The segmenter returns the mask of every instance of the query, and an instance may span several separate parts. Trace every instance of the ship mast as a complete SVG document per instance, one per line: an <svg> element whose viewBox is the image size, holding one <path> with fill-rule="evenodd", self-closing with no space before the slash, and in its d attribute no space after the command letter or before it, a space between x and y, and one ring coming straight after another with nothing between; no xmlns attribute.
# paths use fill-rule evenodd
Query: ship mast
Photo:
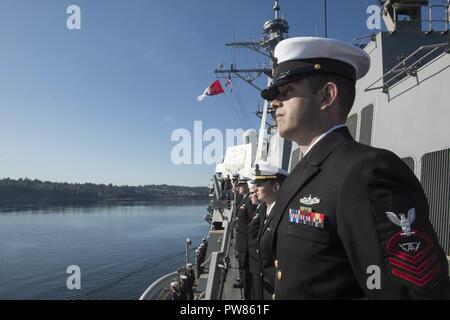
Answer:
<svg viewBox="0 0 450 320"><path fill-rule="evenodd" d="M271 67L239 69L232 63L229 69L220 68L215 70L216 75L223 78L227 77L240 78L261 92L262 89L255 85L254 81L264 73L268 78L267 85L271 85L274 62L274 49L279 42L284 39L289 29L289 25L285 19L279 17L280 7L279 0L275 0L274 7L274 19L265 22L263 26L264 33L262 39L258 41L242 42L232 42L225 45L235 49L239 49L243 48L251 50L270 58L271 63ZM267 156L267 146L266 133L267 115L269 111L269 102L265 101L263 110L256 113L261 119L261 125L259 133L258 144L255 162L261 159L265 160Z"/></svg>

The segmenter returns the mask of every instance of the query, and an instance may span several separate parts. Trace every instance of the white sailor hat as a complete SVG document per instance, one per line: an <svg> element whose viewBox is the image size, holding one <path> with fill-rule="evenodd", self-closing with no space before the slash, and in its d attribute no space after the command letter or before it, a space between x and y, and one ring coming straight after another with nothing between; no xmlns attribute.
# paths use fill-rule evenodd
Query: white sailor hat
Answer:
<svg viewBox="0 0 450 320"><path fill-rule="evenodd" d="M256 186L255 181L253 180L248 181L247 183L249 190L251 190L255 188Z"/></svg>
<svg viewBox="0 0 450 320"><path fill-rule="evenodd" d="M187 268L192 268L193 264L192 266L192 263L187 263Z"/></svg>
<svg viewBox="0 0 450 320"><path fill-rule="evenodd" d="M261 92L261 96L265 99L271 101L275 99L279 94L278 87L287 83L298 80L303 77L315 74L333 74L343 76L354 82L366 75L370 67L370 57L366 52L359 48L350 44L334 39L315 37L296 37L281 41L275 48L274 55L276 62L273 75L273 83Z"/></svg>
<svg viewBox="0 0 450 320"><path fill-rule="evenodd" d="M177 282L171 282L170 285L172 288L176 288L178 286Z"/></svg>
<svg viewBox="0 0 450 320"><path fill-rule="evenodd" d="M185 275L180 275L180 279L185 280L187 279L187 276Z"/></svg>
<svg viewBox="0 0 450 320"><path fill-rule="evenodd" d="M247 182L251 180L252 180L250 176L244 173L242 169L241 172L239 174L239 179L237 184L240 185L244 184L247 185Z"/></svg>
<svg viewBox="0 0 450 320"><path fill-rule="evenodd" d="M256 184L257 183L263 181L274 181L279 180L287 176L288 172L285 170L275 166L265 161L259 161L259 162L255 164L255 168L254 172L255 178L254 180Z"/></svg>

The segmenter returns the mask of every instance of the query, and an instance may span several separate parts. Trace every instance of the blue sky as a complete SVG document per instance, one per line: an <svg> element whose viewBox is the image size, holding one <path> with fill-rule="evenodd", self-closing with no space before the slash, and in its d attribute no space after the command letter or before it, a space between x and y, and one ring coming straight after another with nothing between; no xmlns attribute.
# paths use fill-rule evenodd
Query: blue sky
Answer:
<svg viewBox="0 0 450 320"><path fill-rule="evenodd" d="M207 185L215 166L205 165L174 165L171 161L171 151L176 143L169 140L174 129L183 128L193 131L194 121L201 120L205 131L209 128L226 129L255 127L259 125L256 117L251 114L262 101L257 90L237 80L233 83L249 118L245 121L237 121L233 112L237 107L235 97L230 94L207 98L202 104L195 100L215 78L214 70L219 63L228 66L232 59L231 50L223 45L231 39L233 27L235 40L252 40L260 37L263 23L273 17L273 0L190 0L26 0L2 0L0 6L0 37L2 45L0 52L0 177L27 178L55 181L109 183L121 185L166 184L197 186ZM329 0L329 36L350 42L354 36L372 33L366 26L366 8L377 0ZM280 0L280 5L291 27L289 36L312 36L316 34L323 35L323 1ZM68 30L66 8L73 3L81 8L82 30ZM250 67L266 62L263 56L240 50L236 54L239 67Z"/></svg>

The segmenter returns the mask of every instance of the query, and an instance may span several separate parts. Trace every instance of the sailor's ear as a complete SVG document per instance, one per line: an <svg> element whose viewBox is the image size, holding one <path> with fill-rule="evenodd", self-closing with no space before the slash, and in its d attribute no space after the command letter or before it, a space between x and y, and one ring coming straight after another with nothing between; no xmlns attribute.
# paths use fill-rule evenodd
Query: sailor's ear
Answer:
<svg viewBox="0 0 450 320"><path fill-rule="evenodd" d="M318 95L320 106L320 110L322 111L326 111L330 109L337 101L338 93L339 95L339 87L333 82L327 82L318 93L319 97Z"/></svg>
<svg viewBox="0 0 450 320"><path fill-rule="evenodd" d="M278 192L280 188L280 184L277 182L276 182L272 185L272 189L274 192Z"/></svg>

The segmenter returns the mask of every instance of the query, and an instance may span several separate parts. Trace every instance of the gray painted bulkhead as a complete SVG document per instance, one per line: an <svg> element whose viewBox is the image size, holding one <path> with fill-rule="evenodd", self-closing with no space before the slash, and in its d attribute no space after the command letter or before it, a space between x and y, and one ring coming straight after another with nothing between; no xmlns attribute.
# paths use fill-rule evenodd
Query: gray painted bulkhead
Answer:
<svg viewBox="0 0 450 320"><path fill-rule="evenodd" d="M391 34L384 32L377 35L376 39L368 44L365 49L371 56L372 63L369 73L357 83L357 95L352 111L349 116L351 127L357 118L355 138L361 142L392 151L405 161L422 183L430 204L430 218L437 232L442 246L448 256L450 254L450 184L448 157L443 157L441 153L450 154L450 54L443 49L437 51L421 63L417 70L416 74L406 75L389 84L389 88L385 90L379 89L367 91L365 90L399 62L398 58L407 56L422 46L449 42L450 35L438 33L403 32ZM434 164L422 173L423 158ZM366 111L373 106L373 115L369 120ZM419 59L424 54L420 54L411 60ZM382 85L382 80L374 87ZM389 80L385 77L384 82Z"/></svg>

